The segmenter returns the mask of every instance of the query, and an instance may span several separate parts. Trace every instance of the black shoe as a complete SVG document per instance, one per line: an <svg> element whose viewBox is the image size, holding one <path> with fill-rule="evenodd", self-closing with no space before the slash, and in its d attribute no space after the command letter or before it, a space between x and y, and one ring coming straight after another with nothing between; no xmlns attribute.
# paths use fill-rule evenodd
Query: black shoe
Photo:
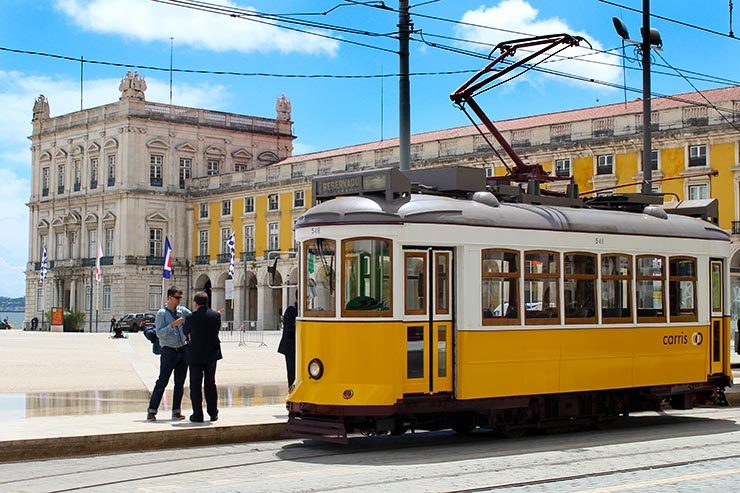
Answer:
<svg viewBox="0 0 740 493"><path fill-rule="evenodd" d="M173 413L172 416L172 420L175 421L184 420L185 418L185 416L180 413Z"/></svg>
<svg viewBox="0 0 740 493"><path fill-rule="evenodd" d="M191 415L189 419L192 422L196 423L200 423L204 422L204 418L201 416Z"/></svg>
<svg viewBox="0 0 740 493"><path fill-rule="evenodd" d="M149 421L156 421L156 413L154 413L148 412L146 420Z"/></svg>
<svg viewBox="0 0 740 493"><path fill-rule="evenodd" d="M215 422L218 421L218 414L215 414L210 416L210 420L211 422Z"/></svg>

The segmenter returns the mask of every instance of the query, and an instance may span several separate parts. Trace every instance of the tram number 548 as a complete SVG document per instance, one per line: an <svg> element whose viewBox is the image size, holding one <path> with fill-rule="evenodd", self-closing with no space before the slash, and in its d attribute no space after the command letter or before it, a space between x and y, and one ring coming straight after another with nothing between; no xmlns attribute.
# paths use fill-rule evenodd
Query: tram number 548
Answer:
<svg viewBox="0 0 740 493"><path fill-rule="evenodd" d="M595 237L594 240L594 244L597 245L603 245L605 244L605 240L604 237Z"/></svg>

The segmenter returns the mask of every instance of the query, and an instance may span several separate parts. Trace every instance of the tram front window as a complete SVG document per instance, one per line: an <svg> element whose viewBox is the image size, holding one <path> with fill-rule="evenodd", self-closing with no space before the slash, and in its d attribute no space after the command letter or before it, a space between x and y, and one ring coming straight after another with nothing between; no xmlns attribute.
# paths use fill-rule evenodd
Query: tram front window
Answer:
<svg viewBox="0 0 740 493"><path fill-rule="evenodd" d="M335 241L322 238L307 240L304 244L304 309L306 316L334 316L335 310L335 292L334 281L336 245Z"/></svg>
<svg viewBox="0 0 740 493"><path fill-rule="evenodd" d="M391 241L379 238L346 239L343 243L343 268L342 272L343 284L343 314L347 316L391 316L392 271L391 252Z"/></svg>

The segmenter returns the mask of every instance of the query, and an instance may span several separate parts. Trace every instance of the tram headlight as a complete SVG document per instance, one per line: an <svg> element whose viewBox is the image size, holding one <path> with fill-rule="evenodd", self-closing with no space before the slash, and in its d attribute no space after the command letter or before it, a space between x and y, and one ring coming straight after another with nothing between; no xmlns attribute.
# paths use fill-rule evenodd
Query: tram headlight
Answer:
<svg viewBox="0 0 740 493"><path fill-rule="evenodd" d="M320 379L323 375L324 371L324 367L322 362L317 358L315 358L310 361L308 365L308 369L309 377L316 380Z"/></svg>

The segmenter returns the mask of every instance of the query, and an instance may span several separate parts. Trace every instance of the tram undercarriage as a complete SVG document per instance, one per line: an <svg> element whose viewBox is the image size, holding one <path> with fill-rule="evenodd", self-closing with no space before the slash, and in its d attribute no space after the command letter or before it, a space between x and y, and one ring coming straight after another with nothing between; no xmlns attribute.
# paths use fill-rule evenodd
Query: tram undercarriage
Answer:
<svg viewBox="0 0 740 493"><path fill-rule="evenodd" d="M286 428L286 436L342 443L348 443L350 434L357 433L368 436L389 434L396 435L419 430L431 431L451 429L461 434L468 434L478 427L493 429L502 436L511 438L520 436L528 431L577 427L607 427L631 413L646 411L659 411L667 408L688 409L704 404L727 405L723 389L730 384L726 376L718 375L705 382L691 384L576 393L466 400L457 400L448 394L429 396L407 396L392 406L330 406L289 402L289 418Z"/></svg>

